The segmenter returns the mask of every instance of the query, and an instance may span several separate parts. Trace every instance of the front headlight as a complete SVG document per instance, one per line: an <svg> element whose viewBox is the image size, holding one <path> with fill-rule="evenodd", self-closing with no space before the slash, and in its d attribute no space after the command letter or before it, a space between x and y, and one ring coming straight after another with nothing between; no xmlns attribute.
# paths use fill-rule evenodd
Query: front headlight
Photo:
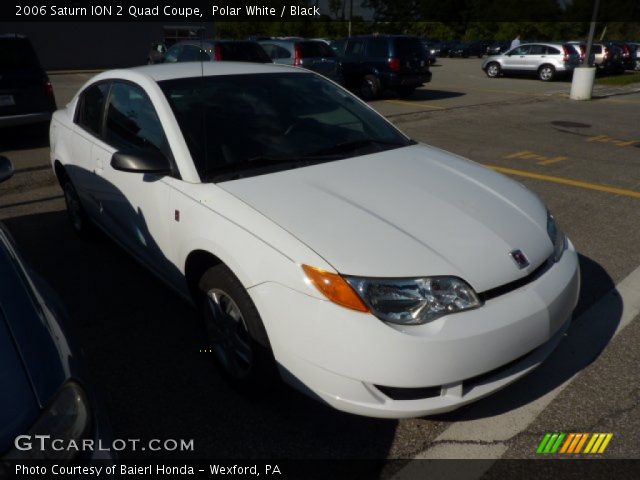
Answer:
<svg viewBox="0 0 640 480"><path fill-rule="evenodd" d="M62 387L46 410L40 416L24 437L26 437L25 442L21 442L20 448L16 447L9 452L4 458L14 460L41 460L52 459L65 461L70 460L77 455L77 449L63 447L74 441L78 442L88 433L90 425L90 416L89 407L86 395L82 388L75 382L69 381ZM42 443L35 441L40 436L46 436L51 442Z"/></svg>
<svg viewBox="0 0 640 480"><path fill-rule="evenodd" d="M423 324L444 315L480 307L481 303L472 287L459 278L441 276L433 277L406 279L372 279L357 277L344 277L355 290L376 317L386 322L404 325L414 325Z"/></svg>
<svg viewBox="0 0 640 480"><path fill-rule="evenodd" d="M567 240L566 236L563 231L559 229L556 222L554 217L552 216L550 212L547 212L547 231L551 241L554 247L553 256L555 262L559 261L567 247Z"/></svg>

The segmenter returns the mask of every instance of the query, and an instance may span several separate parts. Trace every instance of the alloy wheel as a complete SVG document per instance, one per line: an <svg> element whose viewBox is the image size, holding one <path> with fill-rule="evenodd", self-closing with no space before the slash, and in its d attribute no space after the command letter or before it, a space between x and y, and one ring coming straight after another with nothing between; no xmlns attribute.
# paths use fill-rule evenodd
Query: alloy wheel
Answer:
<svg viewBox="0 0 640 480"><path fill-rule="evenodd" d="M207 292L207 311L205 315L205 324L215 353L223 367L231 377L239 379L246 377L251 370L253 357L249 333L246 322L238 306L228 294L218 289L212 289Z"/></svg>

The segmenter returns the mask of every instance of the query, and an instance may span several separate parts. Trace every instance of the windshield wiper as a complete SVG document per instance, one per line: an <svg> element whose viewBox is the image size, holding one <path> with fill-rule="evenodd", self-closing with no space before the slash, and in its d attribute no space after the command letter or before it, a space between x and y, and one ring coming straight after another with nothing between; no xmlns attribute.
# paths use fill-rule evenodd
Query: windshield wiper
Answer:
<svg viewBox="0 0 640 480"><path fill-rule="evenodd" d="M360 139L340 143L320 150L313 153L311 156L317 156L348 153L361 148L373 146L374 147L378 147L377 151L381 151L405 146L410 143L402 143L371 139Z"/></svg>
<svg viewBox="0 0 640 480"><path fill-rule="evenodd" d="M294 157L280 157L258 156L247 159L240 162L228 164L223 167L215 168L207 175L210 180L217 179L219 182L221 179L228 180L243 178L252 171L272 167L287 169L297 168L307 166L317 161L326 161L336 156L308 156L303 155ZM287 164L284 168L280 166Z"/></svg>

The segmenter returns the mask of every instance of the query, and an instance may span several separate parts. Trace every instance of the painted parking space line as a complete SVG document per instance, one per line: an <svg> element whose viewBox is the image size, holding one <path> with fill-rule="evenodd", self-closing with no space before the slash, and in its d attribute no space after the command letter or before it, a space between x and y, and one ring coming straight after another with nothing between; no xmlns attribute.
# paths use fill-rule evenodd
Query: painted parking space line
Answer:
<svg viewBox="0 0 640 480"><path fill-rule="evenodd" d="M440 110L444 110L445 108L446 107L432 105L428 104L409 101L397 100L384 100L384 102L389 103L403 105L414 106L412 107L426 108Z"/></svg>
<svg viewBox="0 0 640 480"><path fill-rule="evenodd" d="M542 165L544 166L557 163L568 159L570 158L566 156L562 156L548 157L529 150L525 150L512 153L503 157L503 158L508 159L529 159L536 160L537 165Z"/></svg>
<svg viewBox="0 0 640 480"><path fill-rule="evenodd" d="M570 383L580 374L580 370L558 386L531 402L502 414L468 421L460 421L453 423L436 438L428 449L417 454L414 458L427 460L468 458L498 460L508 449L508 441L525 430ZM577 318L573 320L573 325L567 336L552 355L565 358L565 362L580 362L580 358L575 358L573 352L582 352L582 357L596 358L624 328L640 315L640 267L637 268ZM618 325L610 340L601 347L594 339L599 337L603 325L610 321L610 315L617 307L622 309ZM422 462L411 462L393 477L394 480L413 479L418 470L424 470L425 466ZM480 462L473 468L467 468L465 479L477 479L491 466L484 462ZM535 445L532 445L532 453L535 453Z"/></svg>
<svg viewBox="0 0 640 480"><path fill-rule="evenodd" d="M485 166L501 173L509 175L523 177L580 188L635 198L640 198L640 191L627 189L601 184L594 183L573 179L542 174L499 166L495 165L485 164Z"/></svg>
<svg viewBox="0 0 640 480"><path fill-rule="evenodd" d="M592 142L611 144L615 146L622 147L633 146L640 145L640 140L625 140L613 138L608 135L594 135L596 136L589 137L586 141L591 143Z"/></svg>

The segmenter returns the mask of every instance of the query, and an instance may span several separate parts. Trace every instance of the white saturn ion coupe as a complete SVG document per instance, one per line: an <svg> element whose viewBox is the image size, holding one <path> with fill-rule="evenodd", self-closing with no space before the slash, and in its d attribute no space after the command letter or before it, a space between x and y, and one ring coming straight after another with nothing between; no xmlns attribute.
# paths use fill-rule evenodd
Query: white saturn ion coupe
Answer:
<svg viewBox="0 0 640 480"><path fill-rule="evenodd" d="M64 192L72 225L81 235L98 226L165 282L201 309L209 344L227 379L238 388L262 393L279 377L340 410L375 417L399 418L447 412L503 388L540 364L558 344L570 321L578 297L580 278L576 251L539 198L518 183L463 158L411 140L362 101L324 77L300 68L264 64L195 62L141 67L103 72L86 84L66 107L56 112L50 125L51 163Z"/></svg>

